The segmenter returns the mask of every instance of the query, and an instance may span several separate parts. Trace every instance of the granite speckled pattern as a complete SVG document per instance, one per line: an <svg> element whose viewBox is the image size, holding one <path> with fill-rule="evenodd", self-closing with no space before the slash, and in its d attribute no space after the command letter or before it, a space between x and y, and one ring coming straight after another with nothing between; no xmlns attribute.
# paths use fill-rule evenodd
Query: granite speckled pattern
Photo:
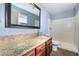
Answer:
<svg viewBox="0 0 79 59"><path fill-rule="evenodd" d="M49 37L43 36L39 36L25 35L15 35L17 36L12 36L0 37L0 56L20 56L27 52L28 51L34 48L44 42L49 39Z"/></svg>

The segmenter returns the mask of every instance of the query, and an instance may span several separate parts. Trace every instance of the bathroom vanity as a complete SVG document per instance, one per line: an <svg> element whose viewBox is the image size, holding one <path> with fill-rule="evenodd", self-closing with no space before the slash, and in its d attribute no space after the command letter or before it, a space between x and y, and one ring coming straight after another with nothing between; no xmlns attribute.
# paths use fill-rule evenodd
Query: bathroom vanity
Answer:
<svg viewBox="0 0 79 59"><path fill-rule="evenodd" d="M12 36L0 37L1 40L0 41L1 45L0 43L0 55L3 56L49 56L52 50L52 38L47 36L33 36L33 37L29 35L16 35Z"/></svg>
<svg viewBox="0 0 79 59"><path fill-rule="evenodd" d="M49 56L52 50L52 38L48 38L50 39L44 39L46 40L42 43L38 45L34 48L24 54L23 56Z"/></svg>

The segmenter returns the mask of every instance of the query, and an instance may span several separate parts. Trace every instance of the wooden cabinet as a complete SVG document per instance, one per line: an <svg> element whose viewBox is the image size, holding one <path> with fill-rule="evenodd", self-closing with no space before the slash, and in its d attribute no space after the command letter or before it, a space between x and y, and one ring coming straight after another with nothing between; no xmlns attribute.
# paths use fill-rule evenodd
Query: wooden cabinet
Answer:
<svg viewBox="0 0 79 59"><path fill-rule="evenodd" d="M30 51L24 54L23 56L49 56L52 50L52 38L49 39L43 43L36 47Z"/></svg>
<svg viewBox="0 0 79 59"><path fill-rule="evenodd" d="M35 56L35 49L31 49L33 50L29 51L22 56Z"/></svg>
<svg viewBox="0 0 79 59"><path fill-rule="evenodd" d="M44 43L40 45L37 47L36 48L36 56L45 56L45 41Z"/></svg>
<svg viewBox="0 0 79 59"><path fill-rule="evenodd" d="M45 44L46 48L46 56L49 56L52 50L52 38L48 40L48 42L47 40Z"/></svg>

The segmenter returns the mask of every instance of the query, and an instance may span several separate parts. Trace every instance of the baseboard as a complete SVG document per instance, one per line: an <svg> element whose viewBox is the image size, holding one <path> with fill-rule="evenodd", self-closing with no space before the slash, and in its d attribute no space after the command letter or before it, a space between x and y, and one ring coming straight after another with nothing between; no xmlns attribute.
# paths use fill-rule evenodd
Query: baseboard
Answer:
<svg viewBox="0 0 79 59"><path fill-rule="evenodd" d="M79 53L77 48L72 44L59 41L61 46L60 47L60 48L65 49L71 51L78 53Z"/></svg>

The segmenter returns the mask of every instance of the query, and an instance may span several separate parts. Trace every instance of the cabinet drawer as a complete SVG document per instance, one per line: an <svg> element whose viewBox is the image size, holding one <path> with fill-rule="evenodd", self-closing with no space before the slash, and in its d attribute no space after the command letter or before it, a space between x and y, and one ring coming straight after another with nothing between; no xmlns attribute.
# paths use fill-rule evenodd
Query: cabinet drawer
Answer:
<svg viewBox="0 0 79 59"><path fill-rule="evenodd" d="M36 48L36 55L44 54L45 52L45 43L42 44L37 47Z"/></svg>
<svg viewBox="0 0 79 59"><path fill-rule="evenodd" d="M23 56L35 56L35 49L32 50L24 54Z"/></svg>

